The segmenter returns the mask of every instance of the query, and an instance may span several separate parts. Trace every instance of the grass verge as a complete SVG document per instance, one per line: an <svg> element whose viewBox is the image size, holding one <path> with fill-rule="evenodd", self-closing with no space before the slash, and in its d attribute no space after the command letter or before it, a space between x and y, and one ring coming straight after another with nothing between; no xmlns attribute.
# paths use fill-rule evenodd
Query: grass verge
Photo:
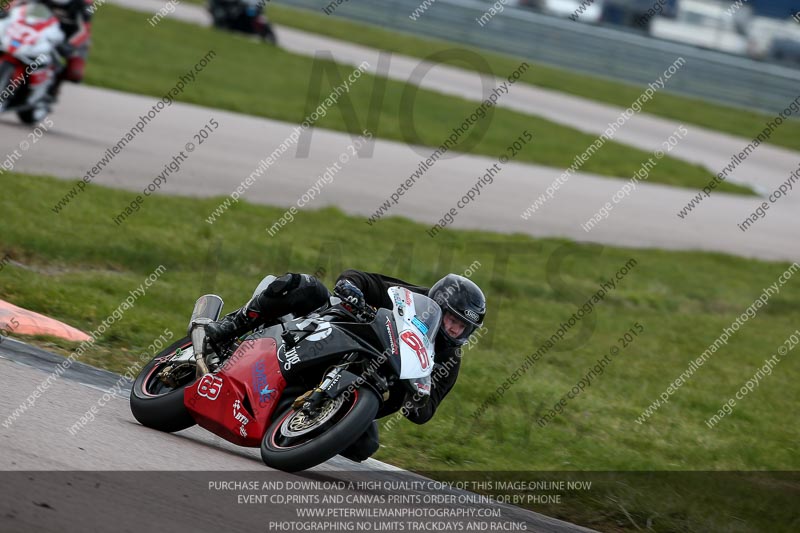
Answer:
<svg viewBox="0 0 800 533"><path fill-rule="evenodd" d="M329 287L339 271L350 267L382 272L428 285L447 272L462 272L479 261L472 278L485 289L489 301L488 332L465 354L458 384L429 425L419 426L403 421L382 432L382 446L376 458L416 471L509 471L798 470L800 430L789 418L800 400L796 355L791 355L712 430L704 422L726 403L800 324L800 275L788 283L647 422L636 424L639 415L789 266L708 253L689 253L582 245L566 241L448 229L435 239L426 238L424 226L394 216L365 231L363 220L332 209L300 212L291 226L271 239L262 229L283 210L240 202L212 227L202 219L220 200L154 196L122 227L115 227L110 218L130 202L130 193L91 185L83 192L90 209L65 211L55 220L48 207L59 199L62 181L10 173L0 175L0 208L9 223L0 236L0 254L25 265L6 264L0 275L0 298L91 332L160 264L167 268L157 283L100 340L82 361L120 372L168 327L178 335L184 330L195 298L212 290L224 297L228 310L245 302L260 279L268 273L325 271L323 279ZM628 515L653 519L655 531L778 531L765 525L775 516L786 517L792 506L779 506L774 516L743 496L733 519L722 508L702 510L665 487L627 495L623 514L612 491L591 493L586 499L569 499L552 512L602 530L617 531ZM506 378L625 264L629 271L602 301L476 421L472 416ZM644 330L545 428L536 422L638 322ZM68 342L48 340L41 343L63 354L75 347ZM767 481L748 481L746 494L763 491ZM769 489L797 491L798 484L774 482ZM737 523L734 529L720 525L726 520Z"/></svg>

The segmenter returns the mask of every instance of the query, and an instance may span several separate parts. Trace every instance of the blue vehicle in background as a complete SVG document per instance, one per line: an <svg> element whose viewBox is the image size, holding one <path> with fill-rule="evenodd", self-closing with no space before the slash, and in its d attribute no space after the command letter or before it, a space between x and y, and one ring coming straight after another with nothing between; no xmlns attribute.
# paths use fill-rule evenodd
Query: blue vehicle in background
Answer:
<svg viewBox="0 0 800 533"><path fill-rule="evenodd" d="M648 30L650 21L657 16L674 18L677 12L678 0L606 0L603 6L602 23L624 26L644 31Z"/></svg>

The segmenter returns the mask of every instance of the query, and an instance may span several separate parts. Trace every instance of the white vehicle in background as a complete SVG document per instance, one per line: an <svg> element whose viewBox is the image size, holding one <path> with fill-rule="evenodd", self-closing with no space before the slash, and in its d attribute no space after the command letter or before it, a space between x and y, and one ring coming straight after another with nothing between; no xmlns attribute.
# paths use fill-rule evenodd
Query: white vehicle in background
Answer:
<svg viewBox="0 0 800 533"><path fill-rule="evenodd" d="M760 59L773 59L800 62L800 25L792 17L782 20L769 17L754 17L747 25L747 30L750 46L750 54L754 57Z"/></svg>
<svg viewBox="0 0 800 533"><path fill-rule="evenodd" d="M557 16L570 18L578 21L590 23L598 23L601 19L603 4L603 0L546 0L543 7L545 12Z"/></svg>
<svg viewBox="0 0 800 533"><path fill-rule="evenodd" d="M604 0L518 0L517 6L530 8L551 15L563 18L569 18L576 21L591 23L599 23L603 12L603 4Z"/></svg>
<svg viewBox="0 0 800 533"><path fill-rule="evenodd" d="M676 18L669 18L658 16L653 19L650 26L650 33L652 37L680 42L708 49L716 50L745 56L748 52L748 38L739 31L738 18L729 12L730 4L710 3L697 0L681 0L678 4Z"/></svg>

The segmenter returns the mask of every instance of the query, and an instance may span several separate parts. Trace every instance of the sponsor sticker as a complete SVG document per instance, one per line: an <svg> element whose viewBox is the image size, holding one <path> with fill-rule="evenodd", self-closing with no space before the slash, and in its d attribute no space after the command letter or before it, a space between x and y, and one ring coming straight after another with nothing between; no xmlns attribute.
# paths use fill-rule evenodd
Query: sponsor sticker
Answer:
<svg viewBox="0 0 800 533"><path fill-rule="evenodd" d="M389 318L386 318L386 327L390 342L390 347L392 354L398 354L398 348L396 343L395 332L393 327Z"/></svg>
<svg viewBox="0 0 800 533"><path fill-rule="evenodd" d="M285 351L285 345L281 345L281 348L278 353L278 359L283 365L284 370L288 371L291 370L292 366L300 362L300 360L296 347L294 347L288 351Z"/></svg>
<svg viewBox="0 0 800 533"><path fill-rule="evenodd" d="M245 427L250 421L248 417L242 411L242 406L240 400L235 400L233 403L233 416L240 424L239 432L242 437L247 437L247 432Z"/></svg>
<svg viewBox="0 0 800 533"><path fill-rule="evenodd" d="M411 320L414 325L420 329L420 330L423 334L427 334L429 327L417 317L416 316L411 319Z"/></svg>
<svg viewBox="0 0 800 533"><path fill-rule="evenodd" d="M265 407L272 398L272 394L276 392L275 390L269 388L269 386L266 369L266 365L264 361L259 361L253 366L252 381L252 387L259 395L259 407Z"/></svg>

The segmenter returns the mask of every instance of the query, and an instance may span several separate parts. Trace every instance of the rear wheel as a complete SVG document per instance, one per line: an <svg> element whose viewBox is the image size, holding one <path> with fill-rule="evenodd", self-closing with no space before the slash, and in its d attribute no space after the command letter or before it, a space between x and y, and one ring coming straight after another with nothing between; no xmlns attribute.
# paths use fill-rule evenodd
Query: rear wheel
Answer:
<svg viewBox="0 0 800 533"><path fill-rule="evenodd" d="M187 337L176 342L161 352L149 363L145 366L137 377L132 388L130 399L131 410L135 418L144 426L167 432L179 431L195 425L195 421L184 404L184 389L196 381L196 365L193 359L184 361L193 349L191 340ZM180 362L175 360L180 356Z"/></svg>
<svg viewBox="0 0 800 533"><path fill-rule="evenodd" d="M307 469L326 461L350 446L368 429L379 409L379 399L371 389L361 388L348 395L344 394L323 404L318 415L314 417L309 417L299 410L291 408L277 416L266 432L261 445L261 458L267 466L290 472Z"/></svg>

